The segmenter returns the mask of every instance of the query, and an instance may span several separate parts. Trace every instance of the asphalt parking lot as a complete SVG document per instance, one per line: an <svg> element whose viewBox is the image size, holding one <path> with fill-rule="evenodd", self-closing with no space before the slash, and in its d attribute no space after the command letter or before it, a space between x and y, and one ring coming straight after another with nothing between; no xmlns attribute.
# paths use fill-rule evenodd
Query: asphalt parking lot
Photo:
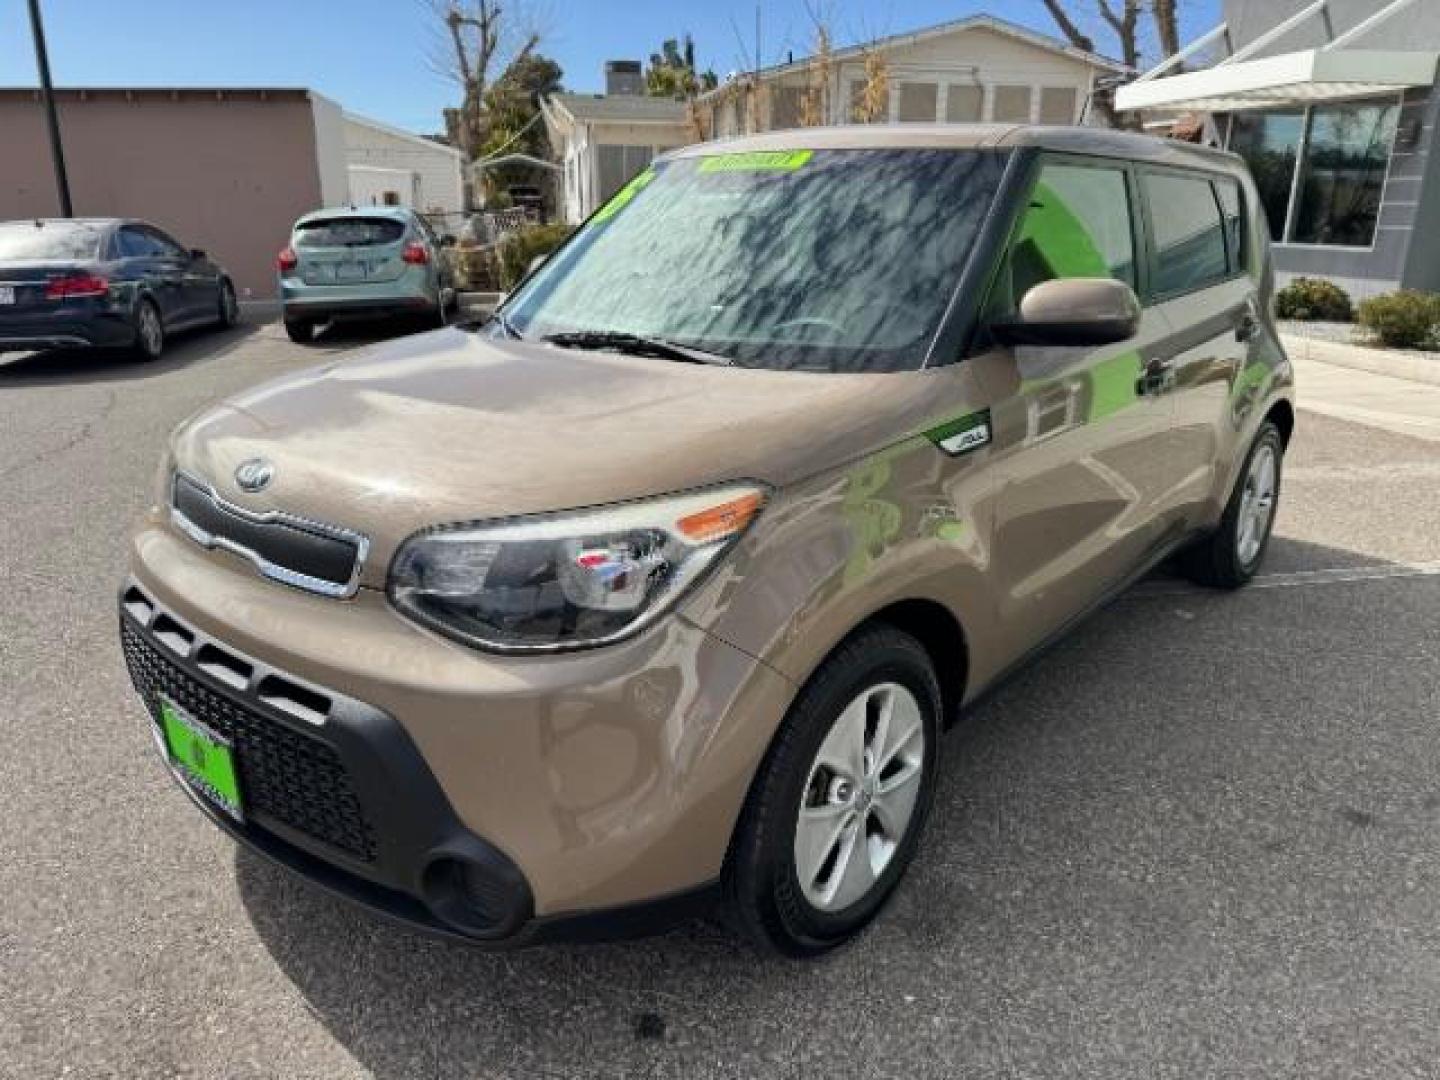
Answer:
<svg viewBox="0 0 1440 1080"><path fill-rule="evenodd" d="M162 437L177 421L228 391L365 342L353 334L298 348L273 324L184 339L158 364L143 367L84 357L0 358L0 1076L265 1077L854 1077L1430 1077L1440 1057L1440 444L1302 410L1266 576L1240 595L1204 594L1162 574L1137 588L985 703L947 741L940 797L919 862L880 923L854 947L810 966L759 959L718 928L701 923L649 941L489 955L419 939L332 900L237 849L194 811L162 772L116 647L114 603L128 525L149 497Z"/></svg>

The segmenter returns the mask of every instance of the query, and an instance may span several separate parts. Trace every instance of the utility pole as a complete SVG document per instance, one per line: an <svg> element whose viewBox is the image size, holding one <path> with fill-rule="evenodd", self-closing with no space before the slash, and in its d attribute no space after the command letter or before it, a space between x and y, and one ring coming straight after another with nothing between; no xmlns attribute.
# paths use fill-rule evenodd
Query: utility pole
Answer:
<svg viewBox="0 0 1440 1080"><path fill-rule="evenodd" d="M46 111L53 163L61 210L61 216L67 218L74 216L66 170L40 9L38 0L28 0L28 5L44 107Z"/></svg>

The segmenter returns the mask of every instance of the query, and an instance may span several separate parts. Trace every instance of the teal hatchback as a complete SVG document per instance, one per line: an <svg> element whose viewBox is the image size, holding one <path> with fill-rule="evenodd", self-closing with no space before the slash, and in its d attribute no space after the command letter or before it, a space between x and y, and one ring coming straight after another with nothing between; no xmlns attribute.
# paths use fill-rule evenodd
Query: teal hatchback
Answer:
<svg viewBox="0 0 1440 1080"><path fill-rule="evenodd" d="M355 207L315 211L300 218L293 228L289 243L278 255L279 291L286 331L294 342L310 342L318 325L338 320L419 316L445 326L456 300L456 289L442 249L453 244L453 236L438 237L423 216L403 207Z"/></svg>

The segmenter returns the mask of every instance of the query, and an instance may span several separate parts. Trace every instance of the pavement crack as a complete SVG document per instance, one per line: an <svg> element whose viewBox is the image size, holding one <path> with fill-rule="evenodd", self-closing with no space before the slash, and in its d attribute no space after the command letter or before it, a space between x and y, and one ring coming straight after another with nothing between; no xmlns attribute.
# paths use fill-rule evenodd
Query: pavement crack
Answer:
<svg viewBox="0 0 1440 1080"><path fill-rule="evenodd" d="M0 471L0 480L7 479L35 466L43 465L81 445L92 437L98 425L110 416L118 401L118 393L113 389L106 389L105 399L98 409L84 421L75 433L60 443L19 461Z"/></svg>

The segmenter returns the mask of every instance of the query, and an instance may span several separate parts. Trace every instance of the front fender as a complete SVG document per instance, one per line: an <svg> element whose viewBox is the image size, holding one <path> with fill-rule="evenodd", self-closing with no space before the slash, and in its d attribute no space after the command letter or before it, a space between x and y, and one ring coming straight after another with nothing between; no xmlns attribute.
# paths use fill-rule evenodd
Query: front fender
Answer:
<svg viewBox="0 0 1440 1080"><path fill-rule="evenodd" d="M803 683L845 637L880 611L898 602L921 599L944 605L966 631L970 687L979 686L1000 668L1005 650L992 634L969 631L995 625L996 600L989 574L994 507L993 474L979 467L980 457L952 459L921 436L781 490L730 559L683 605L685 616L723 640L756 657L797 684Z"/></svg>

